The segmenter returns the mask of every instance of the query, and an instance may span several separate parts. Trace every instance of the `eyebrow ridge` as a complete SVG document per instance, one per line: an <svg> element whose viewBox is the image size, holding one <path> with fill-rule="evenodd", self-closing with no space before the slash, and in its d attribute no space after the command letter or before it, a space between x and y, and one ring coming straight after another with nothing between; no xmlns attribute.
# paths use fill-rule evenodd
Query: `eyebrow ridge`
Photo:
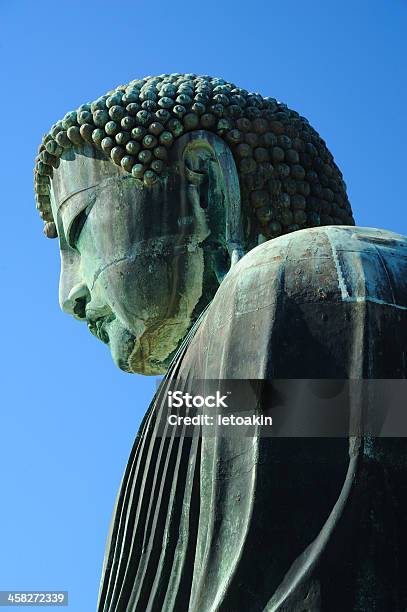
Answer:
<svg viewBox="0 0 407 612"><path fill-rule="evenodd" d="M72 197L78 194L83 192L94 188L99 186L100 182L96 183L96 184L79 189L71 192L67 195L57 204L57 208L58 210Z"/></svg>

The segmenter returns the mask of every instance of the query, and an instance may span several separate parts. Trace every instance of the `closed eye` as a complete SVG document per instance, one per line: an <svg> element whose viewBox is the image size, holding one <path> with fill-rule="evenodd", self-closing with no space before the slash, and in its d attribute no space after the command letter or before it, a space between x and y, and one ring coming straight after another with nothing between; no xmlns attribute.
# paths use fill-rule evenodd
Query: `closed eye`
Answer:
<svg viewBox="0 0 407 612"><path fill-rule="evenodd" d="M71 223L68 233L67 238L68 243L71 248L76 249L77 242L88 217L91 209L93 205L90 205L84 209L75 217Z"/></svg>

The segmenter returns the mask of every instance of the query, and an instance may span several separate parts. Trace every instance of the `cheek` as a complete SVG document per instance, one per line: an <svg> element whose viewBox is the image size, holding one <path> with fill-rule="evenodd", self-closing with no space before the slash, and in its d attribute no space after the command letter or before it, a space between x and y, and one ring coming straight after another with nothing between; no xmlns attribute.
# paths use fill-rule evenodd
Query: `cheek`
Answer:
<svg viewBox="0 0 407 612"><path fill-rule="evenodd" d="M133 259L128 258L110 264L101 272L95 284L95 291L102 292L109 306L120 320L131 330L138 328L142 320L148 327L153 325L189 315L200 297L202 290L203 260L201 252L173 256L163 257L150 254L144 256L140 255Z"/></svg>
<svg viewBox="0 0 407 612"><path fill-rule="evenodd" d="M149 257L138 256L135 260L126 259L112 263L105 268L99 275L94 288L95 292L103 294L108 304L115 314L125 325L131 329L138 327L140 320L144 321L163 320L167 315L168 305L171 301L172 287L172 281L168 263L164 258L153 259Z"/></svg>

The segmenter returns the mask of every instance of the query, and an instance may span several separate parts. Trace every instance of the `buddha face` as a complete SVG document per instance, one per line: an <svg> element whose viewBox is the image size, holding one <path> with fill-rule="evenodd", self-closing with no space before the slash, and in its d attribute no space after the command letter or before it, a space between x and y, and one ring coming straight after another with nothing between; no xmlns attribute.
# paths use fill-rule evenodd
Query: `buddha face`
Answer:
<svg viewBox="0 0 407 612"><path fill-rule="evenodd" d="M90 331L100 340L109 346L114 362L124 371L153 375L165 373L172 355L194 320L216 291L216 277L207 266L208 255L203 244L211 233L207 212L200 204L198 191L185 177L179 164L175 164L176 170L151 187L147 187L89 146L66 152L53 176L51 199L54 218L58 229L61 259L61 271L59 296L62 309L79 320L86 322ZM212 246L214 251L219 250L218 244Z"/></svg>

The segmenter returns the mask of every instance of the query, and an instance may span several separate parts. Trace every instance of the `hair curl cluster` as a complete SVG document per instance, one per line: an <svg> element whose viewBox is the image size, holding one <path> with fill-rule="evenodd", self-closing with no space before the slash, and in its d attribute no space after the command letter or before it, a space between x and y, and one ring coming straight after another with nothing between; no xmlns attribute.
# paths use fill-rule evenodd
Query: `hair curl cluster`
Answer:
<svg viewBox="0 0 407 612"><path fill-rule="evenodd" d="M92 103L83 105L53 125L41 142L35 166L35 187L37 206L45 223L44 233L49 237L56 237L57 233L50 205L50 181L65 149L87 143L109 156L114 164L118 165L148 186L153 185L165 171L169 150L177 138L187 132L200 129L214 132L229 144L238 169L243 208L255 222L258 231L268 239L306 227L336 224L355 225L342 176L325 143L305 118L275 99L248 92L222 79L192 74L170 74L136 80L109 92Z"/></svg>

